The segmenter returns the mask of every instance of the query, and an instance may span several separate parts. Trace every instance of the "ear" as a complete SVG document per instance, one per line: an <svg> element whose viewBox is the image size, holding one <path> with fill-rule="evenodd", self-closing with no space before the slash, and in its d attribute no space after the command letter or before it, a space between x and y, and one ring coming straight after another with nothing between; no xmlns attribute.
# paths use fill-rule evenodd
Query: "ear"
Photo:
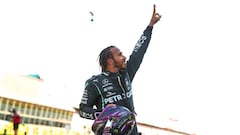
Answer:
<svg viewBox="0 0 240 135"><path fill-rule="evenodd" d="M107 63L108 61L108 65L113 65L114 62L112 58L108 58Z"/></svg>

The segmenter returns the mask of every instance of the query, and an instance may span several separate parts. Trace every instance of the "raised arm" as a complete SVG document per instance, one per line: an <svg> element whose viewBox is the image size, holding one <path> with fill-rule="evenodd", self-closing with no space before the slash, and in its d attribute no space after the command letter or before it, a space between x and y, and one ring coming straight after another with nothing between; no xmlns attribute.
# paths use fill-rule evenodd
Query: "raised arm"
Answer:
<svg viewBox="0 0 240 135"><path fill-rule="evenodd" d="M149 25L147 27L144 31L140 38L136 44L132 53L130 56L130 57L127 64L127 68L129 75L131 81L132 81L134 77L142 62L145 52L146 52L151 39L152 31L154 25L160 20L161 16L156 11L156 7L157 6L153 5L153 11Z"/></svg>

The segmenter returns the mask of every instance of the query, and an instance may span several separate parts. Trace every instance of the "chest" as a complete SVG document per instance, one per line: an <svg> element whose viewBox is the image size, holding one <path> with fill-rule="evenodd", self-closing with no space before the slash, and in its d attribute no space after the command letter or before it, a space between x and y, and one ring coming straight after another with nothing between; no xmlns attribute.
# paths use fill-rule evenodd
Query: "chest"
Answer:
<svg viewBox="0 0 240 135"><path fill-rule="evenodd" d="M123 77L121 76L114 76L108 77L104 76L100 78L99 77L98 84L98 85L104 97L107 97L119 95L124 95L130 93L131 93L131 82L128 76Z"/></svg>

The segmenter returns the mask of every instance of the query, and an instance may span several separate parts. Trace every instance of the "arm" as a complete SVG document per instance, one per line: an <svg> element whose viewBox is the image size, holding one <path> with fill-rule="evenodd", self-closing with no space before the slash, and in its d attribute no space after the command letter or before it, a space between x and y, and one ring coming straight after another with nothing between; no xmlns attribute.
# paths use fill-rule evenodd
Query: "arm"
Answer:
<svg viewBox="0 0 240 135"><path fill-rule="evenodd" d="M139 68L141 63L142 63L143 58L146 51L150 42L152 33L153 26L160 20L161 16L157 13L156 12L156 7L157 6L153 5L153 11L151 19L149 24L145 30L144 31L140 38L136 44L132 53L130 56L130 57L127 64L127 68L131 81L132 81L136 73Z"/></svg>
<svg viewBox="0 0 240 135"><path fill-rule="evenodd" d="M99 112L97 109L93 108L95 104L96 105L98 109L99 108L99 96L97 92L97 89L95 85L89 81L88 80L85 84L85 89L82 97L81 102L79 106L79 113L80 117L88 119L93 119L91 120L95 119L97 114L99 114L100 110Z"/></svg>

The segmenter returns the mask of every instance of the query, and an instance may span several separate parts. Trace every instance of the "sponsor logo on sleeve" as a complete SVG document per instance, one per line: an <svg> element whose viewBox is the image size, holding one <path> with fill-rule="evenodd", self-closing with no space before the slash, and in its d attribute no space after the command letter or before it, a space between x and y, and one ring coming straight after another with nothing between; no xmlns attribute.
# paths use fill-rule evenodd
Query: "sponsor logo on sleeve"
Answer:
<svg viewBox="0 0 240 135"><path fill-rule="evenodd" d="M138 41L136 45L135 44L134 52L137 52L142 45L145 41L147 38L147 37L143 35L142 37L141 35L141 37Z"/></svg>

